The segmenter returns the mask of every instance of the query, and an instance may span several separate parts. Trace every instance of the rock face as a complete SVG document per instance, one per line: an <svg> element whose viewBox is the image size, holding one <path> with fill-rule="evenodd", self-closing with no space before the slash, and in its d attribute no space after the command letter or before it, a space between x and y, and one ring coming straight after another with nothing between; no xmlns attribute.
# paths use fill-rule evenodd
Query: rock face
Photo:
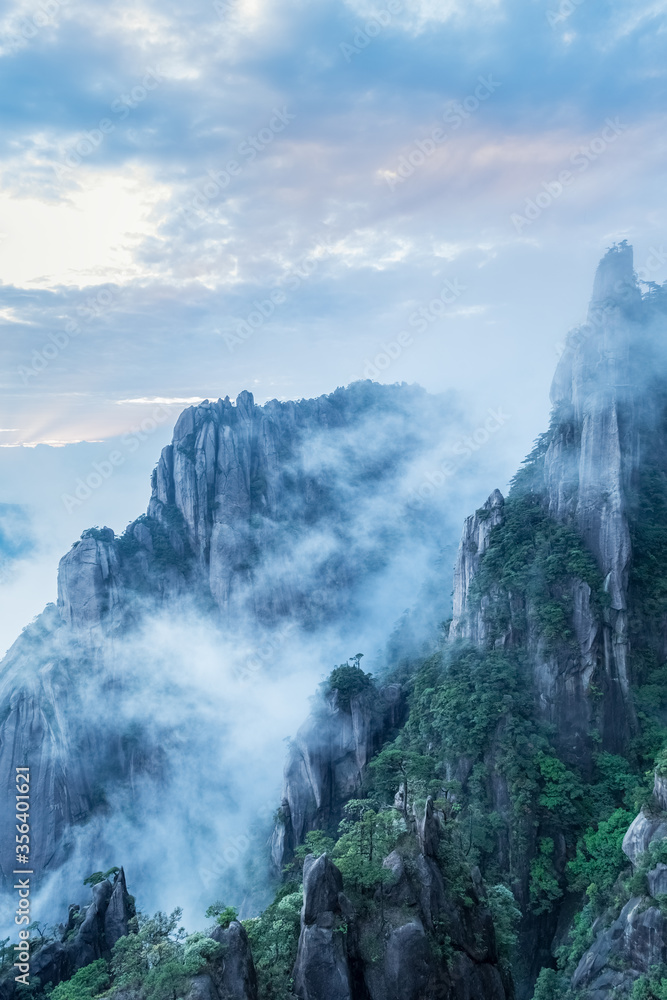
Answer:
<svg viewBox="0 0 667 1000"><path fill-rule="evenodd" d="M260 654L249 658L248 670L272 666L290 629L305 637L320 627L354 629L366 612L359 593L369 594L371 580L380 578L409 538L411 548L431 541L443 522L424 509L407 519L401 485L409 465L440 437L450 404L415 387L360 382L317 399L256 405L249 392L188 408L177 421L172 442L163 452L154 472L148 512L131 523L120 538L108 527L89 529L59 563L58 600L22 633L0 665L0 774L11 777L17 764L31 766L33 826L41 831L32 856L38 879L64 864L69 831L95 816L101 824L110 797L131 799L139 781L162 782L168 769L163 748L170 743L169 732L155 734L151 709L145 704L128 724L121 710L124 694L119 667L123 644L155 614L198 615L241 648L256 641ZM0 819L0 883L8 887L12 865L10 818ZM354 765L338 760L335 781L354 782ZM341 738L357 744L357 756L370 737L356 731ZM149 674L151 662L137 665L137 672ZM367 724L355 715L353 726Z"/></svg>
<svg viewBox="0 0 667 1000"><path fill-rule="evenodd" d="M590 585L574 576L566 586L578 654L552 655L535 629L526 634L516 623L535 616L515 595L509 595L510 622L498 645L527 644L541 710L546 720L555 725L562 748L579 764L586 756L590 730L597 724L606 749L615 752L624 747L636 726L628 664L629 573L631 556L630 505L638 468L659 437L667 367L654 324L659 315L664 329L664 302L642 297L633 271L632 247L623 244L610 250L598 266L587 323L570 334L553 381L551 395L554 411L543 460L543 481L538 485L545 506L556 521L570 525L596 560L609 602L603 616L593 605ZM503 521L503 498L496 490L482 508L465 523L455 570L454 615L450 635L483 644L489 640L489 614L498 596L492 592L471 597L471 588L494 527ZM603 696L598 706L592 703L591 683Z"/></svg>
<svg viewBox="0 0 667 1000"><path fill-rule="evenodd" d="M379 892L372 908L357 914L343 893L340 873L327 856L307 856L304 866L304 902L298 953L294 971L295 992L299 1000L435 1000L509 1000L512 986L505 982L498 966L494 930L478 871L470 880L467 906L449 898L437 859L411 848L396 850L383 863L392 876ZM439 842L438 824L430 801L420 822L419 842L435 853ZM449 942L447 958L437 943L442 937Z"/></svg>
<svg viewBox="0 0 667 1000"><path fill-rule="evenodd" d="M257 1000L257 978L247 935L241 923L234 921L225 929L218 927L212 932L211 937L223 945L223 953L221 958L216 964L211 977L214 994L220 1000Z"/></svg>
<svg viewBox="0 0 667 1000"><path fill-rule="evenodd" d="M504 498L497 488L478 511L466 519L458 551L454 574L453 597L453 617L450 630L453 637L467 639L477 642L484 642L487 633L484 616L485 605L472 609L469 598L472 582L479 568L483 556L487 550L492 529L502 522L503 516Z"/></svg>
<svg viewBox="0 0 667 1000"><path fill-rule="evenodd" d="M342 817L344 804L354 796L361 786L366 766L373 755L403 719L405 712L405 697L399 685L394 684L352 697L349 707L342 709L335 694L320 700L316 709L299 730L289 749L285 766L283 799L271 844L273 865L278 874L292 860L294 848L303 843L308 831L319 830L334 834Z"/></svg>
<svg viewBox="0 0 667 1000"><path fill-rule="evenodd" d="M134 902L128 893L123 868L114 875L113 883L106 879L92 887L92 902L80 911L78 906L70 906L67 922L59 927L57 939L34 951L30 960L31 975L36 977L43 987L50 982L54 986L69 979L80 969L101 958L109 959L113 947L119 938L127 934L129 921L135 916ZM3 1000L11 1000L17 993L13 970L8 977L0 983L0 995Z"/></svg>
<svg viewBox="0 0 667 1000"><path fill-rule="evenodd" d="M497 491L465 523L455 569L454 614L449 636L485 648L520 654L527 667L537 715L551 727L559 757L585 774L592 768L595 750L625 753L638 726L632 694L643 661L664 663L667 641L665 623L649 622L633 571L633 549L642 477L648 467L659 477L667 475L665 416L667 404L667 353L665 346L667 299L664 287L642 296L633 269L632 248L623 243L608 251L597 269L587 322L569 335L552 384L552 421L516 479L511 495L504 499ZM547 524L553 538L558 531L569 533L568 549L594 561L597 573L586 573L575 566L538 595L493 571L485 576L486 559L497 538L516 538L516 519L530 509L539 511L538 524ZM549 944L556 930L556 913L542 921L524 920L520 949L537 960L533 973L550 961ZM635 855L664 830L661 817L648 813L637 818L625 841ZM539 615L549 602L563 610L562 637L546 634ZM509 798L501 777L489 783L488 796L494 810L506 813ZM467 782L466 761L450 762L451 777ZM521 904L527 904L528 868L519 876ZM555 863L565 865L566 857L555 842ZM541 579L546 579L545 565L539 564ZM641 916L633 911L632 926ZM631 665L639 664L634 678Z"/></svg>
<svg viewBox="0 0 667 1000"><path fill-rule="evenodd" d="M667 865L659 863L647 873L647 895L631 897L624 905L617 919L608 927L599 932L593 944L582 957L572 979L573 988L582 991L582 1000L612 1000L613 996L628 996L635 979L667 961L667 918L655 899L667 893ZM635 867L641 862L642 855L652 844L667 838L667 816L665 794L665 779L656 773L652 813L644 808L630 826L623 840L623 850Z"/></svg>
<svg viewBox="0 0 667 1000"><path fill-rule="evenodd" d="M59 927L58 939L38 949L31 955L31 975L36 977L42 986L57 985L70 979L80 969L101 958L109 960L114 946L119 939L132 932L130 921L135 915L134 903L127 890L124 872L121 868L111 883L108 879L92 887L92 903L81 911L74 905L70 905L67 923ZM210 936L222 945L222 955L210 963L209 970L193 977L186 995L191 1000L257 1000L257 979L246 931L238 921L233 921L228 928L216 927ZM21 993L17 990L12 971L0 984L0 1000L14 1000Z"/></svg>
<svg viewBox="0 0 667 1000"><path fill-rule="evenodd" d="M301 931L294 973L294 990L301 1000L352 1000L352 988L350 968L345 938L346 928L343 907L349 912L350 908L342 895L343 883L341 874L325 854L316 860L311 854L305 859L303 872L304 900L301 923Z"/></svg>
<svg viewBox="0 0 667 1000"><path fill-rule="evenodd" d="M152 493L147 513L130 524L120 540L107 528L95 530L75 545L60 564L58 605L64 622L84 629L131 618L137 595L170 599L194 592L203 601L212 602L223 620L233 622L237 614L251 612L260 622L271 624L293 614L306 622L341 613L340 601L347 601L365 557L383 558L377 533L371 525L366 538L347 536L343 547L326 538L333 528L346 537L350 503L364 505L405 469L414 447L418 453L429 433L408 428L408 411L425 406L433 418L441 404L431 405L423 391L405 386L379 386L368 381L317 399L256 405L250 392L188 408L176 422L172 443L163 450L152 478ZM321 525L319 552L310 545L299 551L303 535L312 534ZM273 566L262 565L270 553Z"/></svg>

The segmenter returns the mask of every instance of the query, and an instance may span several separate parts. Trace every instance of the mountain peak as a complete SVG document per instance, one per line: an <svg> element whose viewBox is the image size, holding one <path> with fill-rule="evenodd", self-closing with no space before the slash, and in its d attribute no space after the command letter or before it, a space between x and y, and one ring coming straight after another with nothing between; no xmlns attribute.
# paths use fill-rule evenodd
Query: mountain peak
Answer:
<svg viewBox="0 0 667 1000"><path fill-rule="evenodd" d="M633 258L633 247L624 240L609 248L599 264L595 275L590 310L604 306L624 306L633 304L642 298L634 271Z"/></svg>

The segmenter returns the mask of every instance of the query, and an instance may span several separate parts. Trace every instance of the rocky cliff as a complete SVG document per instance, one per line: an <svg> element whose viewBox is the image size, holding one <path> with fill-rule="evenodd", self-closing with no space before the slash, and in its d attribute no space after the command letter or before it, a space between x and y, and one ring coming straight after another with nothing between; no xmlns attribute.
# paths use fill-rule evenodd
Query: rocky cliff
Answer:
<svg viewBox="0 0 667 1000"><path fill-rule="evenodd" d="M667 892L667 864L657 859L667 857L667 780L656 772L653 796L630 826L623 840L623 850L639 877L635 877L615 913L607 914L607 919L600 918L594 927L595 939L580 959L572 978L572 986L584 1000L610 1000L614 997L629 997L636 981L662 969L667 961L667 917L664 911L664 899Z"/></svg>
<svg viewBox="0 0 667 1000"><path fill-rule="evenodd" d="M316 829L334 835L342 818L344 805L361 790L368 762L405 718L405 696L399 684L390 684L354 696L347 705L342 706L336 690L320 697L313 712L290 743L285 766L283 799L271 840L271 851L274 868L278 874L292 861L295 848L303 844L307 833Z"/></svg>
<svg viewBox="0 0 667 1000"><path fill-rule="evenodd" d="M115 813L132 813L142 801L145 816L158 786L187 826L178 775L203 753L209 726L208 751L215 756L223 727L195 697L189 678L194 673L196 640L205 633L212 674L204 682L217 691L227 674L247 686L264 671L289 672L295 659L311 661L314 678L321 672L313 635L324 633L330 646L366 630L380 635L413 597L409 571L399 573L400 586L381 589L409 552L416 571L428 563L430 549L448 528L433 506L424 504L407 519L412 469L444 435L451 404L408 385L383 386L364 381L319 398L256 405L250 392L189 408L181 416L154 470L149 508L118 537L110 528L90 528L60 561L57 602L24 630L0 665L0 762L4 776L26 762L32 769L34 827L40 831L32 854L38 880L57 869L76 851L83 852L81 867L101 863L90 851L115 856L114 841L125 836ZM184 667L169 681L168 655L148 633L156 622L182 623L174 639ZM217 758L201 779L202 802L217 792L233 805L228 766ZM5 886L12 867L9 830L2 828L0 870ZM209 842L202 853L210 858L216 844ZM83 829L92 815L97 825Z"/></svg>
<svg viewBox="0 0 667 1000"><path fill-rule="evenodd" d="M524 594L498 586L477 593L473 582L492 529L503 520L503 498L498 492L466 523L455 568L453 635L480 643L527 644L541 712L554 726L574 760L585 754L591 730L599 726L604 746L611 751L625 747L637 726L635 707L630 693L632 644L629 628L630 574L632 548L631 525L640 469L658 453L663 474L667 469L667 453L664 448L664 416L667 391L665 328L667 305L662 289L642 298L633 270L632 247L622 244L609 250L597 269L587 323L570 334L551 387L552 424L540 440L523 480L515 487L536 495L554 520L569 527L593 557L599 572L602 602L592 592L591 582L575 572L565 573L557 597L566 603L575 641L568 649L548 650L543 630L525 625L539 617ZM501 629L493 613L503 601L510 607ZM602 698L591 698L591 690L602 691Z"/></svg>
<svg viewBox="0 0 667 1000"><path fill-rule="evenodd" d="M152 493L147 513L131 523L119 539L108 528L91 531L62 559L59 573L58 608L65 623L87 630L103 622L118 626L134 616L137 600L194 597L228 624L249 613L256 622L270 625L293 615L306 626L319 624L352 609L354 589L362 587L368 566L388 565L392 554L385 543L397 526L395 511L389 525L375 516L390 513L383 500L387 491L398 490L412 460L438 439L438 426L448 412L446 403L409 386L381 386L368 382L315 399L256 405L250 392L188 408L177 421L172 443L164 448L152 477ZM359 530L360 515L365 515L363 532Z"/></svg>
<svg viewBox="0 0 667 1000"><path fill-rule="evenodd" d="M428 830L417 848L416 838L409 837L383 861L389 877L377 891L373 906L356 909L343 892L343 881L337 868L325 854L316 859L312 854L305 859L303 870L304 899L298 950L294 974L294 991L300 1000L506 1000L512 995L511 983L499 968L494 926L478 870L468 876L465 903L450 896L437 857L441 833L429 799L420 828Z"/></svg>
<svg viewBox="0 0 667 1000"><path fill-rule="evenodd" d="M30 976L35 978L41 987L50 984L54 986L69 979L79 970L101 958L110 959L113 947L120 938L128 934L130 922L135 915L134 898L128 894L124 871L121 867L110 882L108 877L92 887L92 903L82 908L74 904L69 906L67 922L54 928L56 935L54 939L35 948L34 937L31 943ZM21 987L16 985L14 968L10 970L0 981L0 997L4 1000L10 1000L21 993Z"/></svg>

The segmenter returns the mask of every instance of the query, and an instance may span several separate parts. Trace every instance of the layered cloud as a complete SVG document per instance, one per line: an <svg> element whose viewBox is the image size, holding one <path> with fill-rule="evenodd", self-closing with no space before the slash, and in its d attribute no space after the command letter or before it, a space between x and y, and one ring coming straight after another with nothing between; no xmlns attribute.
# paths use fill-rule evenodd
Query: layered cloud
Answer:
<svg viewBox="0 0 667 1000"><path fill-rule="evenodd" d="M545 392L563 332L583 315L590 277L599 254L613 239L630 237L640 262L661 249L664 231L664 4L551 0L435 3L430 0L285 0L277 5L262 1L84 3L77 0L23 0L8 6L0 26L0 114L0 309L3 417L2 445L95 440L128 431L138 414L116 400L160 397L199 398L251 389L259 399L316 394L363 376L369 365L447 282L465 290L396 357L381 378L418 380L434 391L456 386L479 409L516 399L524 435L511 466L543 422ZM657 281L667 277L667 260L651 274Z"/></svg>

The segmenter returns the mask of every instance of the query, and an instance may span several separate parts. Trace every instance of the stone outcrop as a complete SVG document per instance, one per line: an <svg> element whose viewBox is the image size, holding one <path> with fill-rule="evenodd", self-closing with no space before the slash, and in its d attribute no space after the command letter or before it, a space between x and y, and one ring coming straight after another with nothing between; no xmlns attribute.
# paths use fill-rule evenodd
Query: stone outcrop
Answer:
<svg viewBox="0 0 667 1000"><path fill-rule="evenodd" d="M643 602L633 590L632 547L640 474L648 465L661 476L667 475L667 451L664 414L667 401L667 354L664 335L667 305L664 287L642 296L634 273L632 249L624 243L609 250L597 268L587 322L569 334L551 387L552 419L517 478L512 494L504 500L496 490L476 513L465 522L454 575L454 611L449 638L521 654L529 669L537 712L551 728L560 758L585 773L593 768L595 749L624 754L638 726L632 695L631 664L645 658L663 662L667 651L666 624L645 623ZM563 572L540 597L505 578L501 586L497 573L479 575L494 537L500 536L518 497L527 511L532 503L553 533L564 527L596 563L598 581ZM534 959L533 977L550 958L550 942L557 928L557 910L542 920L524 920L520 948ZM661 818L649 811L636 820L625 841L636 854L663 829ZM562 639L544 633L539 613L552 601L567 616ZM509 801L501 776L488 783L489 800L502 815ZM528 904L528 865L518 879L521 905ZM447 763L449 771L467 781L465 761ZM559 865L567 860L554 840Z"/></svg>
<svg viewBox="0 0 667 1000"><path fill-rule="evenodd" d="M305 859L303 872L304 900L301 921L301 930L294 973L294 991L301 1000L352 1000L352 984L346 940L347 927L345 922L344 909L349 913L350 907L343 896L343 882L341 874L325 853L316 859L311 855Z"/></svg>
<svg viewBox="0 0 667 1000"><path fill-rule="evenodd" d="M403 720L405 713L405 697L399 685L394 684L357 695L351 699L349 707L341 708L335 693L319 700L316 708L299 730L290 745L285 766L283 799L271 842L272 861L277 874L291 861L295 847L303 843L308 831L321 830L334 834L342 817L344 804L357 793L361 786L367 764L389 735Z"/></svg>
<svg viewBox="0 0 667 1000"><path fill-rule="evenodd" d="M630 826L623 839L622 849L633 865L637 864L640 857L648 848L651 843L659 841L667 837L667 778L656 771L654 779L654 785L652 801L643 807L638 815Z"/></svg>
<svg viewBox="0 0 667 1000"><path fill-rule="evenodd" d="M472 873L467 891L468 904L449 898L440 868L435 856L441 834L431 800L419 822L420 834L385 858L384 867L392 876L378 891L372 908L357 914L342 892L342 877L327 855L307 857L304 866L304 900L298 953L294 971L294 989L299 1000L435 1000L508 1000L512 993L499 968L493 924L478 870ZM412 848L418 844L426 845L427 853ZM437 943L448 940L447 954Z"/></svg>
<svg viewBox="0 0 667 1000"><path fill-rule="evenodd" d="M164 448L152 477L152 493L147 513L130 524L121 540L109 528L91 529L60 562L58 607L65 623L86 630L105 623L117 626L132 617L137 598L169 600L188 594L213 604L222 620L233 623L238 613L250 613L266 626L292 615L307 624L336 617L346 608L367 556L386 561L387 553L379 543L383 532L367 525L366 535L346 536L350 504L361 506L396 479L430 436L430 431L409 426L410 417L423 409L432 419L444 405L415 387L380 385L364 381L317 399L255 404L252 394L244 390L233 403L228 397L186 408L176 423L172 443ZM336 527L342 544L325 544L318 550L310 546L299 556L300 533L312 532L318 524L326 534ZM382 457L368 443L379 437L384 442ZM403 433L386 434L385 422L397 428L404 423ZM271 571L259 571L271 555Z"/></svg>
<svg viewBox="0 0 667 1000"><path fill-rule="evenodd" d="M210 976L214 993L214 1000L257 1000L257 979L251 951L246 932L241 923L233 920L227 929L216 927L210 936L223 946L222 956L215 964Z"/></svg>
<svg viewBox="0 0 667 1000"><path fill-rule="evenodd" d="M667 865L658 862L647 874L647 895L634 896L625 903L617 919L608 927L599 930L594 942L579 961L572 980L573 989L582 990L582 1000L610 1000L617 996L628 996L633 983L640 975L649 973L655 967L667 962L667 919L656 899L667 893ZM628 830L623 841L623 851L635 867L642 862L642 856L649 846L667 838L667 780L656 772L653 800L650 806L643 808Z"/></svg>
<svg viewBox="0 0 667 1000"><path fill-rule="evenodd" d="M101 958L110 959L112 949L118 939L128 933L129 921L136 915L132 897L128 894L124 872L122 868L114 875L113 882L106 879L93 886L91 903L82 909L77 905L70 905L66 923L58 928L56 939L34 950L30 962L30 974L38 979L42 986L49 984L56 985L69 979L80 969ZM11 1000L18 995L13 969L7 978L0 982L0 997L4 1000Z"/></svg>
<svg viewBox="0 0 667 1000"><path fill-rule="evenodd" d="M449 634L455 638L469 639L475 642L483 642L487 635L484 612L489 600L489 595L483 595L481 606L471 608L470 595L472 582L479 568L483 556L488 548L490 534L493 528L502 523L504 499L500 491L496 489L478 511L469 517L465 521L454 570L453 595L453 616Z"/></svg>

